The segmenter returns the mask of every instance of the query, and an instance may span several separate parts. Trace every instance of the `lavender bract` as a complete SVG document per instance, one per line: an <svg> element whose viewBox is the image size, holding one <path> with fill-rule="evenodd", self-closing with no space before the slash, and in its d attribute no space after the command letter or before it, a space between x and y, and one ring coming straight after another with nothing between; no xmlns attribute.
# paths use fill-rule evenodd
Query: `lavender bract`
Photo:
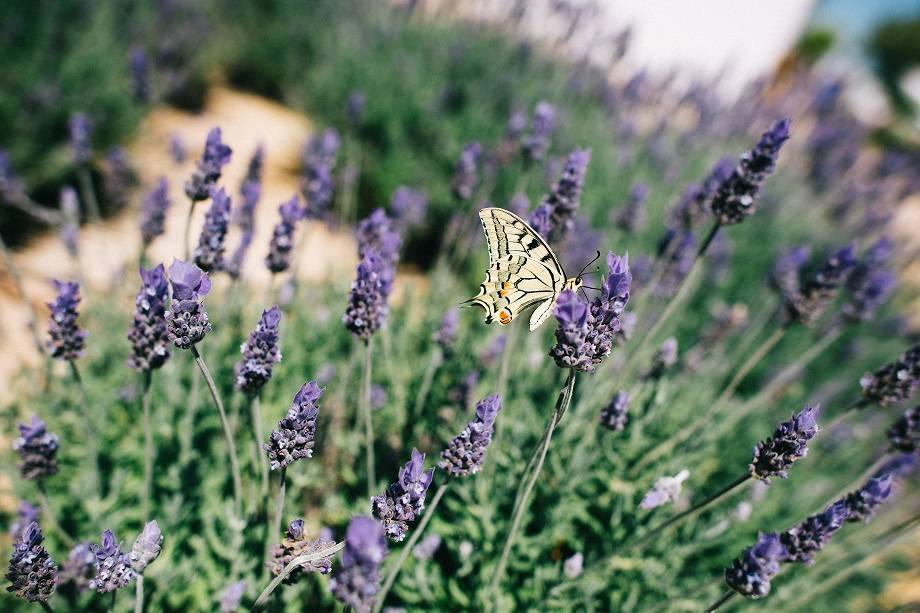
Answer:
<svg viewBox="0 0 920 613"><path fill-rule="evenodd" d="M758 541L752 546L748 548L725 569L725 580L729 587L746 598L762 598L769 594L771 587L771 578L780 571L780 562L784 561L788 554L781 542L779 535L772 533L765 534L761 533L758 537Z"/></svg>
<svg viewBox="0 0 920 613"><path fill-rule="evenodd" d="M145 194L142 200L141 211L141 233L144 246L149 246L155 238L164 234L166 217L171 201L169 197L169 186L165 177L160 177L152 189Z"/></svg>
<svg viewBox="0 0 920 613"><path fill-rule="evenodd" d="M268 442L261 446L266 453L272 471L285 468L299 459L312 457L315 441L316 423L318 412L316 402L322 394L322 389L313 381L308 381L299 389L285 418L279 421L276 428L271 432Z"/></svg>
<svg viewBox="0 0 920 613"><path fill-rule="evenodd" d="M303 210L296 195L279 207L280 222L275 226L269 248L269 253L265 260L266 266L271 273L278 273L287 270L290 265L290 255L294 245L294 234L297 223L303 216Z"/></svg>
<svg viewBox="0 0 920 613"><path fill-rule="evenodd" d="M334 546L334 541L321 538L313 540L306 538L303 518L297 518L291 522L286 530L284 539L278 544L272 547L270 557L266 565L274 576L280 575L282 571L294 558L307 554L316 553ZM289 574L281 583L291 585L296 583L313 571L322 574L330 574L332 569L332 559L331 555L309 562L299 567Z"/></svg>
<svg viewBox="0 0 920 613"><path fill-rule="evenodd" d="M53 283L57 292L56 300L47 304L51 312L51 317L48 328L50 339L48 343L48 348L52 356L57 359L70 361L78 359L84 355L86 332L80 329L77 323L78 314L77 307L81 300L79 283L73 282L65 282L54 280Z"/></svg>
<svg viewBox="0 0 920 613"><path fill-rule="evenodd" d="M91 550L96 559L96 576L90 581L89 588L100 593L109 593L125 587L136 578L136 572L132 569L130 556L122 551L118 546L116 538L111 530L106 530L102 533L101 544L91 544Z"/></svg>
<svg viewBox="0 0 920 613"><path fill-rule="evenodd" d="M169 268L169 278L172 289L172 298L170 306L165 315L169 340L180 349L191 349L193 345L201 341L212 328L202 302L211 289L211 283L207 275L194 264L175 259Z"/></svg>
<svg viewBox="0 0 920 613"><path fill-rule="evenodd" d="M479 471L485 458L485 454L492 439L495 420L502 407L501 397L496 394L488 396L479 401L476 407L476 417L464 429L460 434L454 437L442 453L438 466L452 476L468 476Z"/></svg>
<svg viewBox="0 0 920 613"><path fill-rule="evenodd" d="M628 410L630 399L629 393L620 389L614 396L608 405L605 406L600 415L600 424L609 430L619 432L624 430L628 421Z"/></svg>
<svg viewBox="0 0 920 613"><path fill-rule="evenodd" d="M128 361L129 367L137 371L151 371L160 367L170 358L168 328L165 316L168 297L168 285L164 268L161 264L154 268L148 269L140 268L141 286L135 301L135 310L131 328L127 336L132 348Z"/></svg>
<svg viewBox="0 0 920 613"><path fill-rule="evenodd" d="M788 553L787 561L802 563L809 566L813 564L815 555L827 544L835 532L842 526L849 514L849 510L843 501L837 501L822 512L811 516L792 528L780 534L780 540Z"/></svg>
<svg viewBox="0 0 920 613"><path fill-rule="evenodd" d="M154 520L145 524L144 528L135 541L132 547L129 557L132 569L138 574L142 574L149 565L159 557L161 550L163 539L162 533L156 521Z"/></svg>
<svg viewBox="0 0 920 613"><path fill-rule="evenodd" d="M222 268L225 247L224 243L230 220L231 201L224 189L220 188L211 192L212 203L206 213L203 227L196 247L193 256L195 264L207 273Z"/></svg>
<svg viewBox="0 0 920 613"><path fill-rule="evenodd" d="M347 528L341 566L330 582L330 589L338 601L351 607L358 613L367 613L371 608L380 585L380 566L388 551L384 530L378 522L366 516L359 516L352 519Z"/></svg>
<svg viewBox="0 0 920 613"><path fill-rule="evenodd" d="M347 329L356 337L367 340L384 324L388 313L387 299L392 288L393 276L393 268L377 254L373 248L367 248L357 268L356 279L352 285L343 321Z"/></svg>
<svg viewBox="0 0 920 613"><path fill-rule="evenodd" d="M11 584L5 589L20 598L30 602L46 602L54 592L58 581L58 568L42 544L44 538L38 523L32 522L14 542L9 568L5 577Z"/></svg>
<svg viewBox="0 0 920 613"><path fill-rule="evenodd" d="M816 420L819 409L818 405L812 406L806 404L803 410L778 426L773 435L755 446L752 461L749 467L752 476L769 484L772 477L786 478L790 467L798 460L806 456L808 451L807 442L816 435L819 429Z"/></svg>
<svg viewBox="0 0 920 613"><path fill-rule="evenodd" d="M892 478L890 474L870 478L860 489L848 494L842 499L848 511L846 522L859 522L868 523L875 515L877 509L891 494Z"/></svg>
<svg viewBox="0 0 920 613"><path fill-rule="evenodd" d="M872 373L867 373L861 377L859 382L865 399L877 403L882 406L894 405L910 398L920 384L920 345L916 345L905 352L895 361L887 364Z"/></svg>
<svg viewBox="0 0 920 613"><path fill-rule="evenodd" d="M46 424L38 416L33 415L29 424L20 423L18 427L20 434L13 442L13 449L19 456L20 460L18 466L22 478L28 480L36 480L56 474L58 469L56 454L58 450L58 437L47 430Z"/></svg>
<svg viewBox="0 0 920 613"><path fill-rule="evenodd" d="M196 167L190 178L185 184L184 190L186 195L194 202L202 201L208 198L222 174L222 169L230 160L233 150L221 141L221 131L220 127L214 127L208 134L202 155L196 163Z"/></svg>
<svg viewBox="0 0 920 613"><path fill-rule="evenodd" d="M236 388L250 393L256 393L267 383L271 376L273 365L281 360L282 356L278 346L279 334L278 328L281 320L281 312L277 305L263 311L257 326L250 334L248 339L241 347L242 358L235 367L236 379Z"/></svg>
<svg viewBox="0 0 920 613"><path fill-rule="evenodd" d="M410 461L400 469L398 480L392 483L382 495L371 497L372 515L382 523L388 538L396 542L402 541L408 532L410 523L420 517L425 505L425 498L433 478L434 468L424 471L424 454L413 448Z"/></svg>

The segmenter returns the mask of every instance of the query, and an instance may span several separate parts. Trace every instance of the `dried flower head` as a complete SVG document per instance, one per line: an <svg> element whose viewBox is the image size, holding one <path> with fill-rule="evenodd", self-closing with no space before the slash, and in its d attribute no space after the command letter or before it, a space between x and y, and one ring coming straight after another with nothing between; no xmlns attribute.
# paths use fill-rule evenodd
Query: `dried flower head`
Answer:
<svg viewBox="0 0 920 613"><path fill-rule="evenodd" d="M71 549L67 559L62 563L59 580L61 584L71 583L79 593L90 589L90 584L96 575L96 557L92 550L92 544L83 542L78 544Z"/></svg>
<svg viewBox="0 0 920 613"><path fill-rule="evenodd" d="M36 480L56 474L58 469L56 456L58 448L58 440L57 436L48 431L45 423L37 415L33 415L29 424L19 423L20 436L13 441L13 449L18 453L20 460L18 466L22 478L28 480Z"/></svg>
<svg viewBox="0 0 920 613"><path fill-rule="evenodd" d="M294 558L304 555L320 552L335 545L334 541L321 538L313 540L306 538L303 518L297 518L290 523L285 533L285 538L278 544L272 547L269 560L265 563L274 576L280 575L282 571ZM330 556L311 561L299 567L289 574L282 582L286 585L291 585L296 583L311 572L317 572L321 574L330 574L332 569L332 560Z"/></svg>
<svg viewBox="0 0 920 613"><path fill-rule="evenodd" d="M185 184L185 193L193 202L202 201L208 198L222 174L222 169L230 160L232 153L232 149L223 143L221 137L221 131L219 127L215 127L208 133L202 155L196 163L196 167L190 178Z"/></svg>
<svg viewBox="0 0 920 613"><path fill-rule="evenodd" d="M11 584L7 587L7 591L29 602L46 602L54 592L58 581L58 569L45 548L41 544L44 538L37 522L32 522L14 542L9 568L5 577Z"/></svg>
<svg viewBox="0 0 920 613"><path fill-rule="evenodd" d="M400 469L398 480L392 483L382 495L371 497L372 515L382 523L387 536L396 543L402 541L408 532L410 523L419 517L424 509L426 495L433 478L434 468L424 471L424 454L413 448L410 460Z"/></svg>
<svg viewBox="0 0 920 613"><path fill-rule="evenodd" d="M894 405L910 398L920 384L920 345L916 345L905 352L895 361L885 365L874 372L863 375L859 382L865 398L882 406Z"/></svg>
<svg viewBox="0 0 920 613"><path fill-rule="evenodd" d="M163 539L163 535L156 521L153 520L148 522L133 544L132 550L129 556L132 569L139 574L143 573L148 566L159 557L161 550Z"/></svg>
<svg viewBox="0 0 920 613"><path fill-rule="evenodd" d="M847 522L859 522L868 523L875 515L877 508L891 495L892 478L890 474L870 478L860 489L848 494L842 499L848 510Z"/></svg>
<svg viewBox="0 0 920 613"><path fill-rule="evenodd" d="M160 177L152 189L144 195L141 207L141 233L144 246L150 245L154 239L165 233L165 226L166 216L171 203L169 196L169 186L165 177Z"/></svg>
<svg viewBox="0 0 920 613"><path fill-rule="evenodd" d="M379 589L381 564L388 552L384 530L378 522L366 516L357 516L350 521L346 534L346 542L342 557L342 562L338 571L332 578L329 585L334 596L343 604L351 607L358 613L368 613L373 605L375 595Z"/></svg>
<svg viewBox="0 0 920 613"><path fill-rule="evenodd" d="M266 453L272 470L285 468L297 460L312 457L315 442L316 422L318 411L316 403L324 391L313 381L308 381L300 389L295 396L286 417L279 421L277 427L271 432L268 442L261 446Z"/></svg>
<svg viewBox="0 0 920 613"><path fill-rule="evenodd" d="M758 541L752 546L748 548L725 569L725 579L728 586L746 598L762 598L769 594L771 586L771 579L780 571L780 562L784 561L788 554L779 537L776 533L760 533L758 537Z"/></svg>
<svg viewBox="0 0 920 613"><path fill-rule="evenodd" d="M172 298L169 310L165 314L168 331L168 338L180 349L189 349L195 344L201 341L212 328L202 302L205 296L210 292L211 286L209 276L192 263L175 259L169 268L169 278L172 289Z"/></svg>
<svg viewBox="0 0 920 613"><path fill-rule="evenodd" d="M394 272L392 266L380 257L374 249L368 247L358 265L356 279L352 285L343 321L346 327L354 336L367 340L385 323L388 312L387 300L392 287Z"/></svg>
<svg viewBox="0 0 920 613"><path fill-rule="evenodd" d="M294 195L290 200L282 204L279 208L280 222L275 226L269 248L269 253L265 260L267 268L273 273L283 272L290 267L290 255L294 245L294 234L297 223L304 215L304 211L300 204L298 197Z"/></svg>
<svg viewBox="0 0 920 613"><path fill-rule="evenodd" d="M472 198L478 182L477 170L482 154L482 145L475 141L464 146L455 168L452 180L451 187L454 197L460 200L468 200Z"/></svg>
<svg viewBox="0 0 920 613"><path fill-rule="evenodd" d="M224 243L230 220L231 201L224 189L211 190L212 205L207 210L203 227L193 255L196 266L207 272L218 270L222 267L225 247Z"/></svg>
<svg viewBox="0 0 920 613"><path fill-rule="evenodd" d="M502 407L501 397L497 394L488 396L479 401L476 407L476 417L464 429L461 433L452 439L441 455L441 459L438 465L451 476L468 476L479 471L485 458L485 453L492 439L495 420Z"/></svg>
<svg viewBox="0 0 920 613"><path fill-rule="evenodd" d="M811 406L806 404L802 411L792 416L790 420L779 425L771 437L757 444L754 449L752 462L749 466L752 476L769 484L771 477L786 478L793 463L807 455L807 444L819 431L816 419L820 405Z"/></svg>
<svg viewBox="0 0 920 613"><path fill-rule="evenodd" d="M920 406L907 409L889 429L887 435L892 449L907 453L917 452L920 448Z"/></svg>
<svg viewBox="0 0 920 613"><path fill-rule="evenodd" d="M170 356L169 347L169 337L165 315L168 296L168 283L166 279L164 266L161 264L151 269L140 268L141 286L135 301L135 309L132 325L127 337L133 348L127 362L129 367L137 371L150 371L161 367Z"/></svg>
<svg viewBox="0 0 920 613"><path fill-rule="evenodd" d="M271 377L274 364L280 361L282 357L278 344L279 338L279 326L281 319L281 312L277 305L263 311L256 328L251 332L247 341L240 346L242 357L235 367L236 379L236 388L250 393L256 393L268 382Z"/></svg>
<svg viewBox="0 0 920 613"><path fill-rule="evenodd" d="M86 332L80 329L77 323L78 314L77 307L81 300L79 283L73 282L65 282L54 280L53 283L57 291L57 295L54 301L48 304L51 314L48 329L50 337L48 347L52 357L62 360L74 361L84 354Z"/></svg>
<svg viewBox="0 0 920 613"><path fill-rule="evenodd" d="M630 399L629 393L620 389L614 396L610 402L602 411L600 417L600 424L607 429L614 431L619 432L624 430L628 421L628 410Z"/></svg>
<svg viewBox="0 0 920 613"><path fill-rule="evenodd" d="M682 469L675 477L667 476L657 479L652 489L645 494L639 505L639 509L653 509L666 504L677 502L681 492L682 483L691 476L687 469Z"/></svg>
<svg viewBox="0 0 920 613"><path fill-rule="evenodd" d="M91 549L96 559L96 575L89 584L89 588L100 593L108 593L125 587L136 578L136 572L132 569L130 556L122 551L119 547L116 538L111 530L106 530L102 533L101 544L91 544Z"/></svg>

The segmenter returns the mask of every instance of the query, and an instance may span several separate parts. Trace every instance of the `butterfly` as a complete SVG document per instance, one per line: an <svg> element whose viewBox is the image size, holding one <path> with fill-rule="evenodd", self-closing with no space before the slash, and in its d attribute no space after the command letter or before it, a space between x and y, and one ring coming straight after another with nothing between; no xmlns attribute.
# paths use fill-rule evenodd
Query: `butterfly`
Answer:
<svg viewBox="0 0 920 613"><path fill-rule="evenodd" d="M485 280L480 286L479 293L464 303L481 307L486 313L485 323L490 324L497 320L502 325L509 325L517 315L533 305L537 305L530 318L529 327L531 331L535 330L548 318L560 293L567 289L575 291L582 286L581 275L573 278L567 278L559 261L546 242L525 220L507 210L496 207L482 208L479 214L487 241L490 261Z"/></svg>

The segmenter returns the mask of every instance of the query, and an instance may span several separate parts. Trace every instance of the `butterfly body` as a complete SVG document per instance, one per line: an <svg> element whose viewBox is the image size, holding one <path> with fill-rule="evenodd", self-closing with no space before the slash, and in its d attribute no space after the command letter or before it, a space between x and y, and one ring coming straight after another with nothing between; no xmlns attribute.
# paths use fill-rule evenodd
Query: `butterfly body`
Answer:
<svg viewBox="0 0 920 613"><path fill-rule="evenodd" d="M502 325L509 325L520 312L537 305L530 319L530 329L535 330L548 318L559 294L566 289L576 290L581 284L581 278L567 278L557 258L544 239L521 218L507 210L495 207L481 209L479 214L488 244L490 263L478 294L467 302L482 308L486 313L485 323L490 324L496 321Z"/></svg>

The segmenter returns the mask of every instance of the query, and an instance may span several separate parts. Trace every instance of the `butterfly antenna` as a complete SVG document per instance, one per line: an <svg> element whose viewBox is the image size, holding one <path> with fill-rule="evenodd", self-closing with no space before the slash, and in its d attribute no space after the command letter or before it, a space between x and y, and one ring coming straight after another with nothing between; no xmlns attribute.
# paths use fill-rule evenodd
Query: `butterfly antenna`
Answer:
<svg viewBox="0 0 920 613"><path fill-rule="evenodd" d="M596 251L596 256L589 262L585 265L577 277L581 277L590 266L595 262L600 259L601 255L600 251Z"/></svg>

